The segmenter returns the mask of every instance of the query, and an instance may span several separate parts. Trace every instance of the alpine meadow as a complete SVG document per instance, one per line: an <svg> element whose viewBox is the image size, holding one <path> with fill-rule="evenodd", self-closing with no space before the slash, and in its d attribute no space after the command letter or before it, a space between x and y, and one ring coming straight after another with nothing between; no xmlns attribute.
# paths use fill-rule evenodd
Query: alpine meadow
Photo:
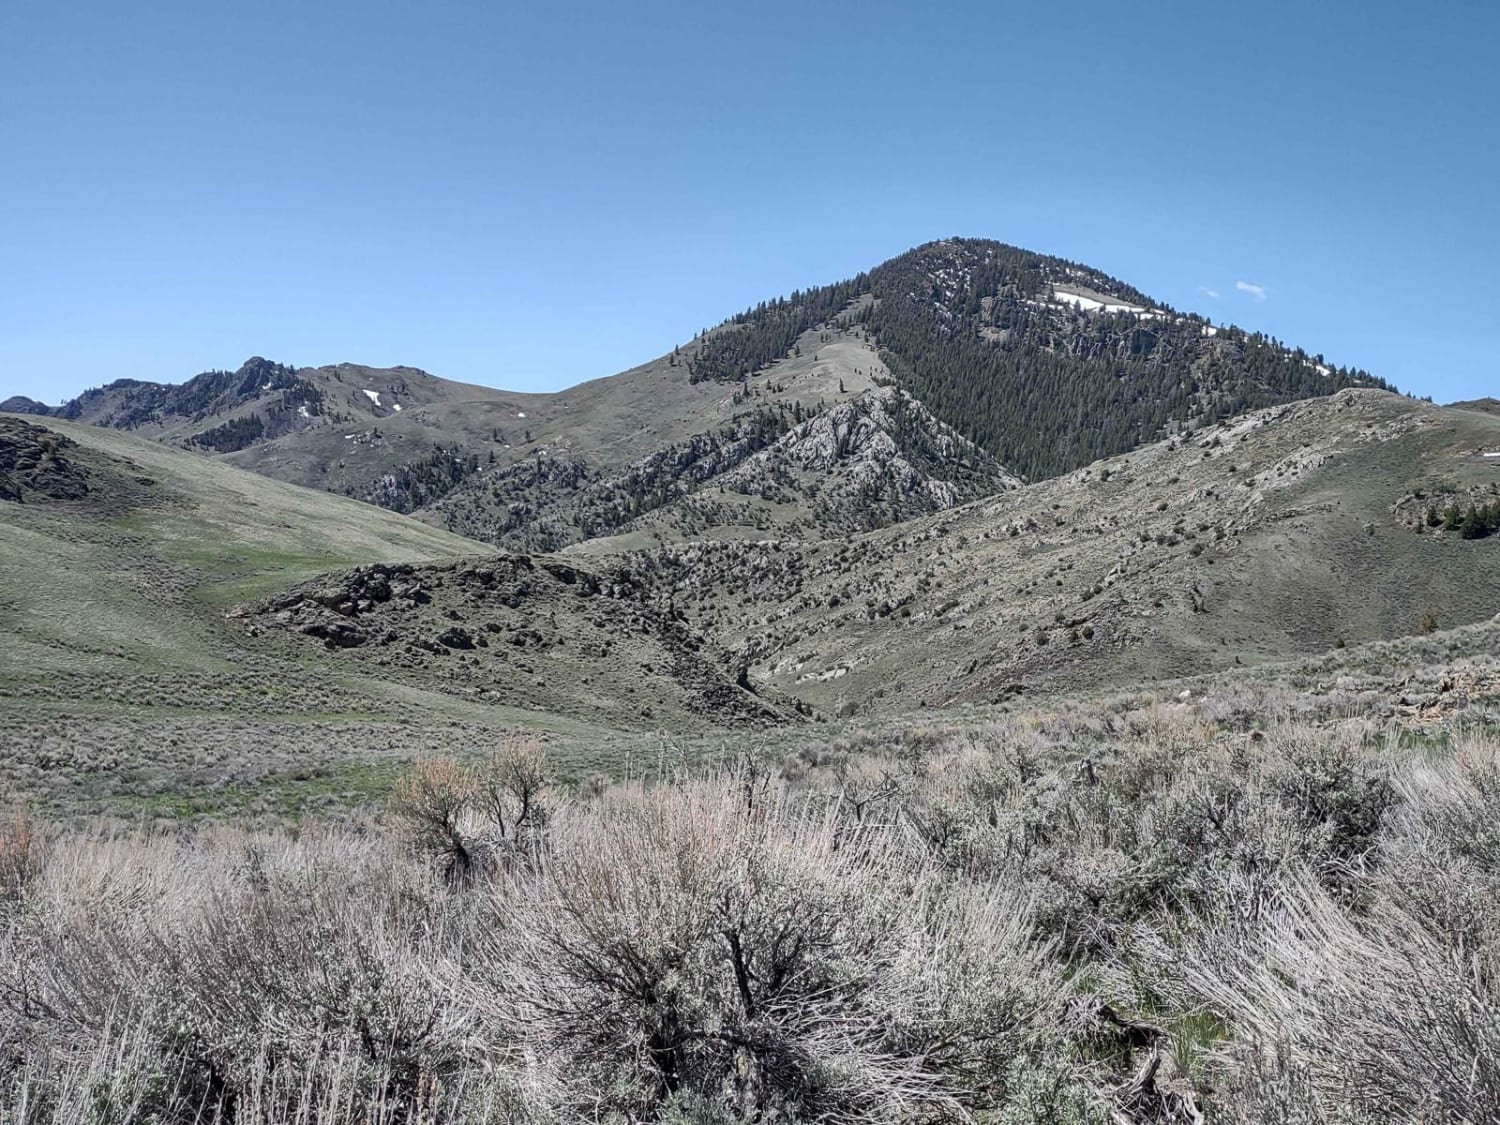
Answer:
<svg viewBox="0 0 1500 1125"><path fill-rule="evenodd" d="M0 20L16 156L0 237L17 255L0 288L0 413L0 1125L1500 1125L1500 400L1488 396L1496 321L1482 278L1499 245L1482 195L1500 167L1479 138L1500 89L1481 49L1500 25L1482 12L1424 16L1384 3L1181 16L1081 1L1070 15L1015 6L697 9L666 0L554 12L511 5L248 10L56 11L28 3Z"/></svg>

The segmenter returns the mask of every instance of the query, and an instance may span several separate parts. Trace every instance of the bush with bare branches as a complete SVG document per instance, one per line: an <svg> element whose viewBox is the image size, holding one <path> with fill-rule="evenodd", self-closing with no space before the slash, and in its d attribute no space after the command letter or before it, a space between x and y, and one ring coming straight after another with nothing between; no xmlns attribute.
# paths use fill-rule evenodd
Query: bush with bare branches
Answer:
<svg viewBox="0 0 1500 1125"><path fill-rule="evenodd" d="M0 810L0 911L23 896L28 886L37 876L45 862L48 842L44 829L23 807L16 807L9 810Z"/></svg>
<svg viewBox="0 0 1500 1125"><path fill-rule="evenodd" d="M1058 1004L1060 980L1031 939L1025 902L999 888L956 884L911 851L897 833L840 825L831 811L770 788L749 803L741 785L695 783L618 796L552 849L541 878L521 902L505 901L507 920L488 963L505 969L492 987L523 1000L521 1024L530 1030L536 1055L552 1061L569 1112L649 1114L685 1092L739 1114L794 1113L829 1121L874 1121L894 1113L1003 1101L1006 1068L1033 1044L1039 1019Z"/></svg>

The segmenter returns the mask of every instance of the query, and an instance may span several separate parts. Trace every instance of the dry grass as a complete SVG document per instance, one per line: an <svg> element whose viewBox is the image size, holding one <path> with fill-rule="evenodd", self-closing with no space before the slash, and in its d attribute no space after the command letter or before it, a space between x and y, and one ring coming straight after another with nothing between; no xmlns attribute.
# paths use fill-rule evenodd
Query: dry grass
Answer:
<svg viewBox="0 0 1500 1125"><path fill-rule="evenodd" d="M777 769L752 756L728 771L589 788L581 797L553 783L537 746L514 741L486 760L420 762L399 786L386 821L260 833L223 827L168 835L48 829L14 817L0 834L0 1089L15 1121L954 1121L1094 1123L1167 1119L1195 1099L1215 1121L1344 1124L1379 1121L1479 1122L1500 1119L1500 740L1481 727L1432 732L1421 743L1349 710L1315 720L1243 687L1239 695L1172 703L1136 698L976 727L933 726L804 746Z"/></svg>

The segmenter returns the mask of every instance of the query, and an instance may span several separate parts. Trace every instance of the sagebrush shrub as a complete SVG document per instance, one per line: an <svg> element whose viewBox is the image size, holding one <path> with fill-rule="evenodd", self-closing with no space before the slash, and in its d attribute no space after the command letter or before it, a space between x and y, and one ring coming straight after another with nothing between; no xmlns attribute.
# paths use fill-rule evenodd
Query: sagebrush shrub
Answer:
<svg viewBox="0 0 1500 1125"><path fill-rule="evenodd" d="M4 905L0 910L0 1120L31 1122L299 1122L422 1125L575 1120L1088 1123L1134 1119L1150 1106L1182 1116L1195 1094L1212 1121L1331 1125L1500 1120L1500 759L1489 727L1440 731L1419 748L1366 720L1349 721L1346 689L1307 705L1240 685L1229 702L1132 698L977 727L929 723L909 734L870 730L794 757L745 754L737 768L623 785L594 784L577 800L554 789L540 748L513 742L486 758L416 763L397 788L383 826L303 827L294 833L211 829L162 835L6 821Z"/></svg>
<svg viewBox="0 0 1500 1125"><path fill-rule="evenodd" d="M1247 937L1203 943L1187 968L1193 987L1237 1032L1228 1053L1233 1070L1256 1074L1278 1059L1282 1075L1328 1106L1339 1107L1355 1118L1462 1123L1500 1119L1500 998L1493 978L1393 900L1377 902L1367 911L1356 911L1308 878L1291 885L1281 907Z"/></svg>
<svg viewBox="0 0 1500 1125"><path fill-rule="evenodd" d="M20 899L41 870L46 858L48 840L44 828L23 808L17 807L9 810L0 809L0 911Z"/></svg>
<svg viewBox="0 0 1500 1125"><path fill-rule="evenodd" d="M1003 1097L1004 1073L1057 993L1059 983L1031 942L1024 903L995 889L956 886L906 848L897 834L874 828L841 830L830 810L771 791L752 808L738 786L694 784L618 798L553 851L539 881L502 905L509 927L490 962L513 967L493 987L524 997L521 1021L537 1038L536 1051L572 1078L573 1094L626 1113L647 1113L686 1092L741 1113L796 1113L825 1120L872 1121L902 1106L921 1108Z"/></svg>

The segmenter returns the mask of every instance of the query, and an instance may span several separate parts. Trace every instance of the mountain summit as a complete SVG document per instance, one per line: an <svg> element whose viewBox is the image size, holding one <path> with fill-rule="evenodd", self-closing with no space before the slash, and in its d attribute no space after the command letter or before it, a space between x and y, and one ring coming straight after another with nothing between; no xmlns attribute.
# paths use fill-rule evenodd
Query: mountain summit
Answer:
<svg viewBox="0 0 1500 1125"><path fill-rule="evenodd" d="M896 380L938 416L1029 480L1049 477L1151 441L1190 421L1209 421L1286 401L1329 394L1349 386L1390 386L1364 372L1331 368L1319 357L1240 329L1215 327L1202 317L1173 311L1126 284L1090 267L987 240L947 239L919 247L851 280L757 306L732 319L697 345L688 363L693 379L735 380L778 360L807 331L826 321L863 325Z"/></svg>

